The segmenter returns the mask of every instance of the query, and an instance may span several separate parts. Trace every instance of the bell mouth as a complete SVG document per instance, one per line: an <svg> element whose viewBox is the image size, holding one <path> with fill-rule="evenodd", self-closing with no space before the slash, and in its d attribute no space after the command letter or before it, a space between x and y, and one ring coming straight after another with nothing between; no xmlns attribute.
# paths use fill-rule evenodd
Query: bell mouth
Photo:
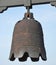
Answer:
<svg viewBox="0 0 56 65"><path fill-rule="evenodd" d="M39 57L43 58L41 59L45 61L48 59L43 57L42 56L40 53L38 57L31 57L29 55L28 52L25 52L22 57L21 57L17 59L21 62L27 61L27 58L30 57L30 58L31 60L31 61L35 62L39 61ZM13 53L10 59L8 60L13 61L17 58L15 58Z"/></svg>
<svg viewBox="0 0 56 65"><path fill-rule="evenodd" d="M14 53L13 53L11 57L9 59L10 61L14 61L15 60Z"/></svg>
<svg viewBox="0 0 56 65"><path fill-rule="evenodd" d="M38 59L40 58L35 58L31 57L31 61L35 62L40 60Z"/></svg>
<svg viewBox="0 0 56 65"><path fill-rule="evenodd" d="M29 55L26 51L23 56L21 58L17 58L19 59L19 61L23 62L28 60L26 59L30 56Z"/></svg>

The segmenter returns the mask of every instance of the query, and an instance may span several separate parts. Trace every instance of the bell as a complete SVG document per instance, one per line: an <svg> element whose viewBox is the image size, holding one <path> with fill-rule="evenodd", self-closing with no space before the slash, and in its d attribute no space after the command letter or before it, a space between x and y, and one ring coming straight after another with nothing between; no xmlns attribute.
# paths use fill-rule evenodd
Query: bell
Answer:
<svg viewBox="0 0 56 65"><path fill-rule="evenodd" d="M26 61L28 57L30 57L32 61L38 61L39 60L39 56L40 57L44 60L48 59L46 57L46 53L44 45L43 34L42 28L40 23L38 21L34 20L33 15L32 13L25 13L23 20L17 22L15 26L13 34L12 45L9 59L12 61L14 61L17 57L19 60L20 61Z"/></svg>

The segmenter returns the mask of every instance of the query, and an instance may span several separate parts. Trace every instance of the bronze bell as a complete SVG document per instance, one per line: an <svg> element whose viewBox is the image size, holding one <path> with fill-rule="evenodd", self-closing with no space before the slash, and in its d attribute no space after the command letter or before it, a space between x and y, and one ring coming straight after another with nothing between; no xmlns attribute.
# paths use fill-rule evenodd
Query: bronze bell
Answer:
<svg viewBox="0 0 56 65"><path fill-rule="evenodd" d="M28 56L29 57L30 57L32 61L38 61L39 60L39 56L40 57L44 60L48 59L46 57L46 53L44 45L43 34L42 28L40 23L33 18L33 14L31 13L25 13L25 15L23 19L23 20L17 22L15 26L13 34L12 45L9 59L12 61L14 61L17 57L19 60L20 61L26 61Z"/></svg>

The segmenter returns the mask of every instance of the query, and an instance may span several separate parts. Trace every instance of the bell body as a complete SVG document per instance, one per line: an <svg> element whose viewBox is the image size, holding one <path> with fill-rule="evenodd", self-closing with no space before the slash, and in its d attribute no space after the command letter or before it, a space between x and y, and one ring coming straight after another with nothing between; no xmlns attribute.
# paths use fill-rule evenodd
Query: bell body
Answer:
<svg viewBox="0 0 56 65"><path fill-rule="evenodd" d="M29 18L27 18L25 13L25 17L23 18L24 19L16 23L15 28L14 28L14 32L13 32L12 47L11 46L10 59L12 61L15 60L15 58L19 58L19 61L21 57L21 60L23 60L24 61L25 60L25 57L28 57L29 56L33 60L36 59L36 58L39 59L39 56L41 56L41 57L43 60L46 60L46 52L45 53L44 40L43 40L43 31L42 30L41 24L38 21L34 20L33 16L32 16L32 13L31 13L31 16ZM24 54L26 55L24 56ZM26 54L25 53L26 53ZM28 54L28 55L27 55Z"/></svg>

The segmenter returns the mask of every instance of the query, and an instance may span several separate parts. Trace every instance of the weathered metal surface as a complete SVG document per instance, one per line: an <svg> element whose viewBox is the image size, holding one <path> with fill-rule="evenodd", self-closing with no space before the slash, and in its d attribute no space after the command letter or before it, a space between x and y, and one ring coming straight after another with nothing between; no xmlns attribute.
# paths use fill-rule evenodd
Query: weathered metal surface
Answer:
<svg viewBox="0 0 56 65"><path fill-rule="evenodd" d="M16 59L14 58L18 58L20 62L21 61L26 61L27 57L30 57L32 61L36 61L39 60L40 55L42 59L45 60L46 60L46 53L44 45L43 34L42 28L40 23L38 21L34 20L32 12L31 14L27 15L29 14L25 14L24 18L23 19L23 20L17 22L15 26L13 34L12 45L9 59L12 61Z"/></svg>

